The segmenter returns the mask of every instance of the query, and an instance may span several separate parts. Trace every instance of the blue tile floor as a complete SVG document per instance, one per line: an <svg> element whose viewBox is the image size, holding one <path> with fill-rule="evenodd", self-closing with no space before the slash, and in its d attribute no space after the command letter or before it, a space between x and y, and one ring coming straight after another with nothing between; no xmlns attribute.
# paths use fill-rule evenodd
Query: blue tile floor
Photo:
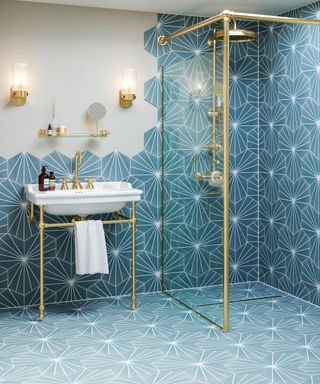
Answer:
<svg viewBox="0 0 320 384"><path fill-rule="evenodd" d="M113 298L65 305L47 305L47 319L41 323L36 322L37 311L33 308L28 308L0 311L0 383L11 384L145 384L229 383L234 384L304 384L320 384L320 308L289 296L253 301L245 301L231 304L231 332L225 335L207 322L195 317L191 312L179 306L171 299L159 293L138 296L140 308L134 313L129 310L130 297ZM239 291L258 292L279 292L260 283L239 284ZM236 286L232 286L236 295Z"/></svg>

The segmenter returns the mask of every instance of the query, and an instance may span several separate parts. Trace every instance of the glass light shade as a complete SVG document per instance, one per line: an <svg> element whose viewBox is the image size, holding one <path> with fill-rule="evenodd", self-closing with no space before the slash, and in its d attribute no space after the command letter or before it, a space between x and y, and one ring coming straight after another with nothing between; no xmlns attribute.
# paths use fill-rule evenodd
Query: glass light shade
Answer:
<svg viewBox="0 0 320 384"><path fill-rule="evenodd" d="M26 63L13 63L12 68L12 89L15 90L26 90L28 86L28 64Z"/></svg>
<svg viewBox="0 0 320 384"><path fill-rule="evenodd" d="M121 90L123 94L134 94L136 93L137 81L137 70L134 68L126 68L122 70L122 79Z"/></svg>

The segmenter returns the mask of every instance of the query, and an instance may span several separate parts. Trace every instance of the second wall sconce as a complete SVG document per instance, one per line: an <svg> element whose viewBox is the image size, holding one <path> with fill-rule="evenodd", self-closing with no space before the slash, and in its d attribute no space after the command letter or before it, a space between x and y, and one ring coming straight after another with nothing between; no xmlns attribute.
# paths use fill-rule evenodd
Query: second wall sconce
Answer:
<svg viewBox="0 0 320 384"><path fill-rule="evenodd" d="M21 106L26 104L28 94L27 90L28 84L28 63L13 63L12 68L12 84L10 92L10 103L15 106Z"/></svg>
<svg viewBox="0 0 320 384"><path fill-rule="evenodd" d="M124 108L129 108L132 106L133 100L137 99L136 98L135 92L136 94L137 79L137 72L135 68L126 68L122 70L122 78L120 94L119 101L121 107Z"/></svg>

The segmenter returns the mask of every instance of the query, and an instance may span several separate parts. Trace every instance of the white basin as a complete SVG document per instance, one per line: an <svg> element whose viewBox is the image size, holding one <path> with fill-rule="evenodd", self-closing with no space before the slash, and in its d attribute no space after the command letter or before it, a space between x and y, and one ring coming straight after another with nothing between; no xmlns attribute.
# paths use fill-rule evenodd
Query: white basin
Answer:
<svg viewBox="0 0 320 384"><path fill-rule="evenodd" d="M25 185L25 193L28 200L38 206L43 205L45 212L54 215L59 215L70 216L76 215L85 216L95 214L116 212L122 209L127 202L138 201L141 199L142 190L132 188L131 183L121 182L96 182L93 189L72 190L69 184L69 190L60 190L61 185L57 184L55 191L40 192L37 184L31 184Z"/></svg>

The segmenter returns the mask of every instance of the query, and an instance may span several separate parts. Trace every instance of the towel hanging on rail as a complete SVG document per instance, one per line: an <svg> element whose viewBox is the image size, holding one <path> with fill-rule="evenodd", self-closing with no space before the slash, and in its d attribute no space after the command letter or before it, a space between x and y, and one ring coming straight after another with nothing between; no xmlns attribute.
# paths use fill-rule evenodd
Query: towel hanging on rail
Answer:
<svg viewBox="0 0 320 384"><path fill-rule="evenodd" d="M88 220L86 221L80 221L76 222L75 233L75 243L76 265L76 273L81 275L84 274L91 274L100 273L109 274L107 251L104 231L103 229L103 225L101 221Z"/></svg>

